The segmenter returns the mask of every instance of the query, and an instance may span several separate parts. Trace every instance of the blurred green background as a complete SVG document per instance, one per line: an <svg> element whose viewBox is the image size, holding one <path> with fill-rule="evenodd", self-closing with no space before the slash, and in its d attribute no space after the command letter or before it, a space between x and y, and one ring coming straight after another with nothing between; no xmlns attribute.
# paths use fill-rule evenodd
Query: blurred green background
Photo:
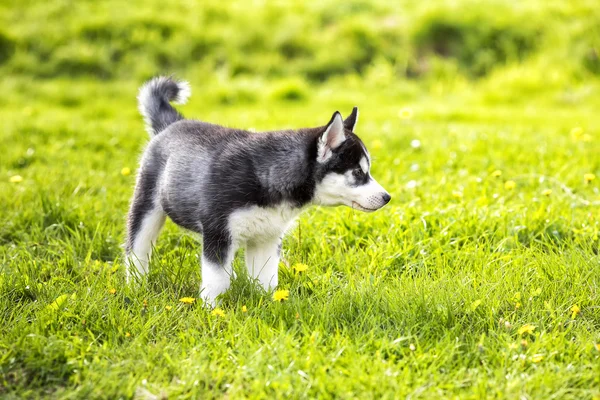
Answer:
<svg viewBox="0 0 600 400"><path fill-rule="evenodd" d="M174 73L199 85L212 86L211 95L224 104L256 101L268 94L294 101L310 96L310 88L330 82L370 89L413 91L425 90L436 96L474 86L479 94L494 102L532 101L531 97L552 95L547 101L568 105L584 101L600 75L600 8L594 0L556 1L532 0L519 2L509 1L368 1L278 2L256 1L72 1L58 0L46 2L24 0L1 2L0 7L0 71L3 81L14 79L92 79L100 81L131 80L138 83L158 73ZM1 101L11 102L6 92Z"/></svg>

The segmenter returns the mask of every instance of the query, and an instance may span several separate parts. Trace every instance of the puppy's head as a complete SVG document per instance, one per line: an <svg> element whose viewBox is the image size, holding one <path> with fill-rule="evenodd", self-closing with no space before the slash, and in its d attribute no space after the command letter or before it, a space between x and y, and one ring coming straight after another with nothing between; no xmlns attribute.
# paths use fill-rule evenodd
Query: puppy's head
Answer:
<svg viewBox="0 0 600 400"><path fill-rule="evenodd" d="M387 191L370 175L371 158L364 144L354 132L358 119L358 108L354 107L353 111L347 119L343 120L339 112L335 112L323 132L317 138L317 156L315 203L328 206L345 205L366 212L370 212L380 209L390 201L391 197Z"/></svg>

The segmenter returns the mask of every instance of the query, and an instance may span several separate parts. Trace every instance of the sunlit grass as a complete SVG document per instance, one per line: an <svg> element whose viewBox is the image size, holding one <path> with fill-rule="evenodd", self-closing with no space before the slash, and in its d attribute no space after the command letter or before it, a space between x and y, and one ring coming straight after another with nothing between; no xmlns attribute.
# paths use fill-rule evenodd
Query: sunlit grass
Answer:
<svg viewBox="0 0 600 400"><path fill-rule="evenodd" d="M578 57L595 38L588 30L597 17L595 2L577 1L569 6L515 7L513 15L541 17L544 39L523 62L506 64L475 78L453 59L433 60L432 69L418 78L405 76L406 53L394 58L396 47L385 35L413 35L426 18L467 22L476 14L495 19L489 29L503 27L520 34L519 22L496 19L493 10L473 10L463 18L449 7L431 8L408 1L396 11L403 19L383 18L391 7L383 3L349 2L265 7L249 13L241 4L212 2L196 14L182 5L165 10L165 17L150 6L125 8L117 17L105 11L111 3L34 3L25 15L18 7L0 6L4 32L17 40L16 55L0 66L0 206L0 397L109 398L245 398L597 398L600 394L600 280L599 248L600 164L598 81ZM157 245L148 278L135 285L126 285L121 257L125 218L146 134L134 100L143 78L166 70L190 81L193 91L190 103L180 109L186 116L256 131L324 125L336 109L345 115L357 104L361 110L358 131L373 156L372 173L392 195L392 203L376 213L365 214L345 208L313 208L303 214L284 241L278 291L263 293L244 274L241 251L235 262L238 278L215 310L203 309L200 296L199 243L169 221ZM341 58L329 44L339 30L375 46L371 65L354 53L360 72L334 70L323 83L314 77ZM254 49L262 36L267 44L298 52L294 62L280 64L277 48ZM91 69L74 77L59 68L74 57ZM190 61L191 41L211 49L205 58ZM228 48L215 47L213 34L229 31ZM106 41L112 27L136 40ZM153 36L176 25L181 20L184 27L165 38ZM57 15L65 17L65 26L40 23ZM293 29L306 32L299 43L284 34ZM221 57L242 54L247 45L248 58L223 61ZM320 24L333 27L325 33L304 28ZM178 56L167 66L160 49ZM138 43L127 55L109 53ZM301 19L303 7L310 7L312 20ZM584 46L570 46L583 31ZM233 70L250 62L255 71ZM89 41L91 31L105 42ZM105 66L119 66L109 77ZM340 15L341 28L330 18ZM349 43L339 51L355 51ZM277 24L256 24L276 18ZM39 65L37 57L51 58Z"/></svg>
<svg viewBox="0 0 600 400"><path fill-rule="evenodd" d="M312 209L302 216L285 241L279 293L262 293L242 274L240 259L236 263L240 277L217 310L204 310L198 301L199 273L196 241L169 222L158 245L149 278L139 287L125 286L120 255L125 215L137 167L137 154L147 137L134 109L135 90L120 90L118 96L106 95L81 108L46 107L40 102L16 104L1 113L6 128L3 138L7 150L0 166L0 195L5 208L1 225L2 375L6 394L36 393L78 397L159 394L194 397L223 395L358 396L365 392L390 398L419 392L423 396L527 395L584 398L597 394L599 326L598 258L597 181L585 174L597 173L597 141L573 142L568 122L559 127L532 122L516 108L511 122L480 124L485 115L474 116L475 122L437 122L435 116L415 114L407 121L382 97L375 96L362 108L359 133L372 148L373 173L393 195L392 204L375 214L364 214L347 209ZM267 101L242 108L207 105L199 94L182 111L192 117L216 116L230 125L270 130L280 123L291 126L317 125L343 103L334 97L295 105L281 116L282 103ZM104 109L102 118L80 117L97 106ZM38 111L26 120L16 110L29 106ZM415 111L427 106L427 102L412 103ZM275 121L260 119L266 110Z"/></svg>

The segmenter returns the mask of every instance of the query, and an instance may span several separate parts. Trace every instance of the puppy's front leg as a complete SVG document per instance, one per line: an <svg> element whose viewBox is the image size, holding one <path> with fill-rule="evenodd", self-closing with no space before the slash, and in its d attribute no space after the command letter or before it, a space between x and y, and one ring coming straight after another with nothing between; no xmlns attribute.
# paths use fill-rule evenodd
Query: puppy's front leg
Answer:
<svg viewBox="0 0 600 400"><path fill-rule="evenodd" d="M235 253L235 250L228 232L205 232L203 240L203 251L201 263L202 274L201 295L206 305L213 307L216 305L216 298L227 290L230 286L232 274L232 264Z"/></svg>
<svg viewBox="0 0 600 400"><path fill-rule="evenodd" d="M250 276L258 281L261 286L266 290L270 290L276 288L278 281L278 268L280 256L281 242L280 237L272 240L257 242L248 242L246 249L246 265Z"/></svg>

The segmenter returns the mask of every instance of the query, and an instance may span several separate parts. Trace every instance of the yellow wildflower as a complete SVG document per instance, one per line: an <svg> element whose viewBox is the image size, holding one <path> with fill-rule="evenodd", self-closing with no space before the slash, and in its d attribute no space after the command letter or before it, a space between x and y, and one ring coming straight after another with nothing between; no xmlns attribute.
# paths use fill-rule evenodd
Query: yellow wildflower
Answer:
<svg viewBox="0 0 600 400"><path fill-rule="evenodd" d="M516 186L516 182L512 180L509 180L505 182L504 186L506 190L511 190L515 189Z"/></svg>
<svg viewBox="0 0 600 400"><path fill-rule="evenodd" d="M242 308L242 312L246 313L247 312L247 308L246 305L243 305Z"/></svg>
<svg viewBox="0 0 600 400"><path fill-rule="evenodd" d="M127 176L130 175L131 171L129 167L125 167L121 169L121 173L123 176Z"/></svg>
<svg viewBox="0 0 600 400"><path fill-rule="evenodd" d="M552 194L552 190L550 189L547 189L543 190L542 194L545 196L550 196Z"/></svg>
<svg viewBox="0 0 600 400"><path fill-rule="evenodd" d="M210 313L214 316L225 317L225 312L220 308L216 308Z"/></svg>
<svg viewBox="0 0 600 400"><path fill-rule="evenodd" d="M572 306L570 310L572 312L571 317L571 319L575 319L576 317L581 311L580 307L576 304Z"/></svg>
<svg viewBox="0 0 600 400"><path fill-rule="evenodd" d="M285 300L288 300L289 295L289 291L287 290L278 290L273 293L273 300L281 302Z"/></svg>
<svg viewBox="0 0 600 400"><path fill-rule="evenodd" d="M570 133L574 140L575 139L580 139L583 135L584 130L580 127L574 127L571 131Z"/></svg>
<svg viewBox="0 0 600 400"><path fill-rule="evenodd" d="M517 301L515 304L515 308L518 309L520 308L522 304L521 303Z"/></svg>
<svg viewBox="0 0 600 400"><path fill-rule="evenodd" d="M304 272L308 269L308 266L306 264L298 263L293 266L293 268L294 270L299 273Z"/></svg>
<svg viewBox="0 0 600 400"><path fill-rule="evenodd" d="M9 178L10 183L19 183L23 181L23 177L19 175L15 175Z"/></svg>
<svg viewBox="0 0 600 400"><path fill-rule="evenodd" d="M412 118L413 114L413 112L412 108L408 107L404 107L399 111L398 116L402 119L408 119Z"/></svg>
<svg viewBox="0 0 600 400"><path fill-rule="evenodd" d="M542 361L544 358L544 356L540 354L536 354L531 357L531 361L534 363L538 363Z"/></svg>
<svg viewBox="0 0 600 400"><path fill-rule="evenodd" d="M179 301L185 304L191 304L195 302L195 298L191 297L184 297L180 299L179 300Z"/></svg>
<svg viewBox="0 0 600 400"><path fill-rule="evenodd" d="M524 333L530 334L534 333L532 332L537 328L533 325L531 324L526 324L519 328L518 330L518 334L521 335L526 334Z"/></svg>
<svg viewBox="0 0 600 400"><path fill-rule="evenodd" d="M109 294L113 295L116 294L116 289L114 288L112 288L109 290Z"/></svg>
<svg viewBox="0 0 600 400"><path fill-rule="evenodd" d="M165 309L168 311L170 311L172 308L173 307L168 305L164 307L166 308Z"/></svg>
<svg viewBox="0 0 600 400"><path fill-rule="evenodd" d="M600 343L596 343L595 346L596 350L600 352Z"/></svg>
<svg viewBox="0 0 600 400"><path fill-rule="evenodd" d="M126 332L125 335L126 337L130 337L132 335L128 332Z"/></svg>
<svg viewBox="0 0 600 400"><path fill-rule="evenodd" d="M584 174L584 181L589 184L591 182L596 178L595 174L591 173L588 173Z"/></svg>

